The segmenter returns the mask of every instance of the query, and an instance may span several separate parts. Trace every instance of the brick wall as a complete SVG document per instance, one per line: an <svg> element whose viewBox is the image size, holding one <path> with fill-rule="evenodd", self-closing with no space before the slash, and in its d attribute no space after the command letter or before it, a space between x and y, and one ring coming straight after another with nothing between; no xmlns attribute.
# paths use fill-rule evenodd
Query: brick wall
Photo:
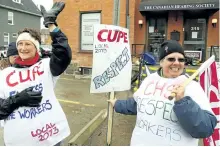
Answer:
<svg viewBox="0 0 220 147"><path fill-rule="evenodd" d="M212 45L219 45L219 11L217 11L217 12L210 16L208 22L208 27L207 32L208 30L207 35L207 47L210 47ZM217 19L218 22L217 23L215 29L212 25L212 19L215 19L213 18Z"/></svg>
<svg viewBox="0 0 220 147"><path fill-rule="evenodd" d="M73 61L79 63L80 66L92 66L92 52L80 52L80 47L79 49L80 43L80 11L94 11L101 10L101 24L113 24L113 10L114 0L102 0L104 1L96 0L61 0L66 2L66 6L65 8L58 18L58 22L59 26L62 30L68 37L69 43L72 49ZM130 24L129 28L130 34L129 39L130 37L130 45L135 44L146 44L147 40L147 20L148 16L145 16L140 13L138 9L139 9L140 0L129 0L130 4L129 10ZM170 32L176 30L180 32L180 42L182 45L184 37L183 26L184 20L182 11L169 11L168 15L167 34L167 39L170 39ZM208 23L207 42L207 48L214 44L216 45L219 44L219 11L212 15L209 19ZM120 0L120 26L125 27L126 21L126 0ZM211 22L212 18L217 18L218 22L216 28L213 28ZM139 20L143 20L143 24L142 28L139 27L138 22ZM143 51L143 47L139 46L138 54ZM59 1L55 0L53 1Z"/></svg>
<svg viewBox="0 0 220 147"><path fill-rule="evenodd" d="M210 54L210 49L212 45L220 46L219 37L219 11L217 11L217 12L210 16L208 22L207 27L208 25L207 34L207 43L206 54L206 58L208 58ZM217 21L216 27L213 27L212 24L212 19L217 19L218 23ZM220 51L218 49L218 51L216 50L217 55Z"/></svg>
<svg viewBox="0 0 220 147"><path fill-rule="evenodd" d="M146 36L147 32L147 24L146 17L139 12L139 10L140 0L139 1L137 0L135 6L136 10L135 8L135 20L134 25L135 25L134 29L135 27L134 34L134 42L132 43L137 44L146 44L147 34ZM141 54L143 52L144 48L143 47L145 46L141 45L137 45L139 46L136 46L136 50L137 54ZM143 23L142 27L139 26L138 21L141 20L143 21Z"/></svg>
<svg viewBox="0 0 220 147"><path fill-rule="evenodd" d="M168 19L167 34L167 38L168 40L171 39L170 33L174 31L175 30L179 32L180 32L180 38L179 43L182 44L184 39L183 24L183 12L181 11L169 11L168 15Z"/></svg>
<svg viewBox="0 0 220 147"><path fill-rule="evenodd" d="M113 11L114 1L112 0L102 0L104 1L96 0L63 0L66 4L65 8L58 18L58 22L59 26L66 35L67 35L72 52L73 57L72 60L79 63L80 66L92 66L92 52L80 52L80 21L80 11L95 11L100 10L101 12L101 23L104 24L112 24L113 22ZM130 0L130 19L131 17L130 24L130 40L131 44L133 42L134 34L134 22L135 0ZM120 26L125 27L126 21L126 0L120 0ZM53 0L55 1L53 2L57 1L59 0Z"/></svg>

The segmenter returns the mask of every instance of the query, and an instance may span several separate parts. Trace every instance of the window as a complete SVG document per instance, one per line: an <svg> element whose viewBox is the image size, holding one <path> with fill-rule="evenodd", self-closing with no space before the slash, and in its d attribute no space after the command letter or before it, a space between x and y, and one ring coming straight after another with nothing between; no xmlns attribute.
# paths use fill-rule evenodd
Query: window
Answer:
<svg viewBox="0 0 220 147"><path fill-rule="evenodd" d="M8 12L8 24L13 25L14 24L13 17L13 12Z"/></svg>
<svg viewBox="0 0 220 147"><path fill-rule="evenodd" d="M13 33L12 36L13 38L17 38L18 36L18 34L17 33Z"/></svg>
<svg viewBox="0 0 220 147"><path fill-rule="evenodd" d="M80 49L85 51L92 50L93 50L93 25L96 24L100 24L101 22L101 13L99 12L91 12L87 13L81 13L81 20L80 37L81 35L80 40Z"/></svg>
<svg viewBox="0 0 220 147"><path fill-rule="evenodd" d="M201 18L199 19L187 19L185 20L184 33L184 41L204 41L206 36L206 20L205 18Z"/></svg>
<svg viewBox="0 0 220 147"><path fill-rule="evenodd" d="M148 29L148 45L149 45L148 47L150 52L152 52L156 59L157 61L158 59L158 55L160 46L166 38L166 18L158 18L154 17L156 18L150 18L148 21L149 24Z"/></svg>
<svg viewBox="0 0 220 147"><path fill-rule="evenodd" d="M4 33L4 43L7 43L8 46L9 43L9 33Z"/></svg>
<svg viewBox="0 0 220 147"><path fill-rule="evenodd" d="M20 4L21 2L21 0L12 0L13 2L18 3Z"/></svg>
<svg viewBox="0 0 220 147"><path fill-rule="evenodd" d="M207 27L206 21L207 23L206 18L186 18L184 22L184 48L191 51L202 51L202 61L206 60L205 59L206 40L206 25Z"/></svg>

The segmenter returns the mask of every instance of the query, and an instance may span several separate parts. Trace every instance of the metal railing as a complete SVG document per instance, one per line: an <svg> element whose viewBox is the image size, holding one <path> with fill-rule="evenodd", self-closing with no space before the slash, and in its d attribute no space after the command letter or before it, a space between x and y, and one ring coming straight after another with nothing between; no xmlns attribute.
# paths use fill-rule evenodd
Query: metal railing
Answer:
<svg viewBox="0 0 220 147"><path fill-rule="evenodd" d="M134 58L139 58L142 53L144 53L145 49L145 46L147 45L143 44L132 44L132 50L131 51L132 63ZM138 48L138 52L137 50Z"/></svg>
<svg viewBox="0 0 220 147"><path fill-rule="evenodd" d="M219 56L220 52L220 46L213 46L215 45L211 46L210 50L208 50L208 54L210 58L213 54L215 56L215 60L216 62L220 62L220 56L219 58L220 54Z"/></svg>

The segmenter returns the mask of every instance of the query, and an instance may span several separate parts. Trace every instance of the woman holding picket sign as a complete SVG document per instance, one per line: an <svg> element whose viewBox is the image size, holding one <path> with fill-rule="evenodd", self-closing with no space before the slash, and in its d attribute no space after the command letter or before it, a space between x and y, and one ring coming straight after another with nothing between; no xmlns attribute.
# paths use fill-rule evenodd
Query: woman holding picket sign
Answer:
<svg viewBox="0 0 220 147"><path fill-rule="evenodd" d="M208 99L200 85L195 81L191 81L185 88L180 84L187 78L184 74L185 60L184 50L178 42L173 40L169 40L162 43L160 50L160 67L158 71L145 78L140 87L134 94L133 97L126 100L117 100L117 99L109 101L113 105L116 112L131 115L137 115L136 125L133 131L131 141L131 145L146 145L144 146L160 145L164 146L169 145L175 146L177 145L186 146L184 145L197 146L198 144L198 138L206 138L212 135L217 122L216 118L210 107ZM168 99L171 93L175 93L176 95L175 99L171 100Z"/></svg>
<svg viewBox="0 0 220 147"><path fill-rule="evenodd" d="M41 59L39 55L40 49L40 33L36 30L27 28L19 32L16 44L19 56L15 62L14 67L9 67L1 71L0 82L0 98L9 99L9 104L5 105L0 105L1 109L6 109L9 115L5 121L4 132L4 141L6 145L15 146L13 145L32 146L47 146L60 145L60 142L70 134L69 126L65 115L54 93L54 86L59 75L62 74L69 64L71 60L71 50L68 44L67 38L57 26L56 19L58 15L63 9L65 5L63 2L55 2L51 10L47 11L41 5L41 12L44 18L44 25L49 28L52 41L52 54L50 58Z"/></svg>

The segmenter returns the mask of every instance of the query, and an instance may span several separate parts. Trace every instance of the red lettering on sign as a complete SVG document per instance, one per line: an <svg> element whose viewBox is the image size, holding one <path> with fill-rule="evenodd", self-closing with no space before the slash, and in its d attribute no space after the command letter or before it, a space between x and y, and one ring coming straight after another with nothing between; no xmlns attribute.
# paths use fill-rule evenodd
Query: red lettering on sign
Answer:
<svg viewBox="0 0 220 147"><path fill-rule="evenodd" d="M14 84L11 80L10 82L10 78L15 72L15 70L9 74L6 78L6 83L7 81L8 86L13 87L17 85L18 83L19 82L14 82Z"/></svg>
<svg viewBox="0 0 220 147"><path fill-rule="evenodd" d="M47 126L40 128L42 129L38 129L35 131L31 131L31 136L34 137L38 137L39 139L39 141L43 141L48 139L49 137L54 135L58 133L59 131L59 130L56 126L55 124L49 123L47 124L45 125Z"/></svg>
<svg viewBox="0 0 220 147"><path fill-rule="evenodd" d="M43 74L44 72L45 71L40 71L40 66L38 66L42 63L40 62L39 64L32 68L34 69L30 70L28 68L28 70L16 72L15 70L8 74L8 76L6 76L6 82L9 87L13 87L19 84L19 83L23 83L29 81L34 81L37 74L39 76ZM12 79L14 76L18 76L19 78L18 77L17 81L12 81ZM31 77L32 74L32 79Z"/></svg>
<svg viewBox="0 0 220 147"><path fill-rule="evenodd" d="M145 89L144 94L145 95L149 95L153 93L151 92L147 93L148 90L149 92L149 89L148 89L150 85L153 86L152 84L154 84L154 81L150 81L152 82L149 82Z"/></svg>
<svg viewBox="0 0 220 147"><path fill-rule="evenodd" d="M171 92L173 89L174 85L169 85L168 87L167 85L167 90L165 94L164 95L165 98L168 98L170 96Z"/></svg>
<svg viewBox="0 0 220 147"><path fill-rule="evenodd" d="M108 32L108 30L106 29L101 30L98 34L98 36L97 36L99 41L102 42L106 42L106 39L102 39L102 35L104 32Z"/></svg>
<svg viewBox="0 0 220 147"><path fill-rule="evenodd" d="M24 78L24 72L19 72L19 76L21 84L22 83L27 81L31 81L30 76L30 70L25 71L27 72L26 76L27 75L26 79L22 79Z"/></svg>
<svg viewBox="0 0 220 147"><path fill-rule="evenodd" d="M117 31L104 29L102 30L100 30L97 36L98 40L101 42L107 42L105 41L112 42L120 42L120 41L122 38L124 43L128 43L127 37L127 33L122 31L119 31L115 30ZM106 33L108 34L105 34Z"/></svg>
<svg viewBox="0 0 220 147"><path fill-rule="evenodd" d="M161 81L157 81L154 92L153 96L154 94L155 96L156 91L159 90L160 92L160 97L162 93L164 89L164 88L166 85L166 83L163 83L161 86L159 82Z"/></svg>
<svg viewBox="0 0 220 147"><path fill-rule="evenodd" d="M174 85L176 85L176 82L175 84L173 83L174 84L169 84L169 82L165 82L162 80L158 80L160 81L152 80L154 81L150 81L146 83L146 86L144 91L144 95L158 96L162 96L162 97L167 99L170 95L172 90L173 90Z"/></svg>

